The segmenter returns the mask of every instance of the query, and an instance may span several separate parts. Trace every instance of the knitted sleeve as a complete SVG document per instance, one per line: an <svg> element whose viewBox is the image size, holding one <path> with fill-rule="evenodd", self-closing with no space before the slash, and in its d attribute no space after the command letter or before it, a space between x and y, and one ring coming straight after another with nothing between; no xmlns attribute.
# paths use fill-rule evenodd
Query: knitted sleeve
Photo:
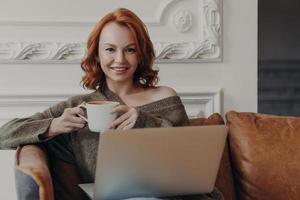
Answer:
<svg viewBox="0 0 300 200"><path fill-rule="evenodd" d="M35 143L39 143L45 141L39 136L48 131L48 129L53 119L60 116L64 111L64 109L70 107L74 107L76 103L80 98L76 97L73 97L65 101L60 102L42 112L38 112L31 116L26 118L17 118L10 121L3 125L0 129L0 149L15 148L20 145L30 144ZM46 139L47 140L50 138Z"/></svg>

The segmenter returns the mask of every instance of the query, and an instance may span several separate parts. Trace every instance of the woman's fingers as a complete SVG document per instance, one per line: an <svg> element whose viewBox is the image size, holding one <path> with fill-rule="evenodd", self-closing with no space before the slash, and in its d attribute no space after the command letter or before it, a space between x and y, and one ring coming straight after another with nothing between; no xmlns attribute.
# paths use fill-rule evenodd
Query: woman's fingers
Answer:
<svg viewBox="0 0 300 200"><path fill-rule="evenodd" d="M125 113L129 111L127 110L131 109L127 106L125 105L119 105L115 107L114 107L111 113L113 114L114 113Z"/></svg>
<svg viewBox="0 0 300 200"><path fill-rule="evenodd" d="M85 115L85 110L84 112L83 108L79 107L72 107L74 108L69 108L65 109L64 113L66 113L68 115L79 115L77 114Z"/></svg>
<svg viewBox="0 0 300 200"><path fill-rule="evenodd" d="M135 124L136 123L131 123L129 124L125 126L124 126L123 130L127 130L133 128L133 127Z"/></svg>
<svg viewBox="0 0 300 200"><path fill-rule="evenodd" d="M120 130L124 129L123 130L132 128L134 126L138 116L138 113L136 109L132 107L130 107L126 105L118 105L120 106L116 106L113 110L112 113L124 113L111 124L110 129L115 128Z"/></svg>
<svg viewBox="0 0 300 200"><path fill-rule="evenodd" d="M131 121L130 123L130 118L128 118L128 119L124 121L119 125L118 125L116 129L119 130L123 130L124 128L125 127L129 125L130 125Z"/></svg>
<svg viewBox="0 0 300 200"><path fill-rule="evenodd" d="M85 116L86 115L84 110L82 109L84 108L79 107L76 107L72 108L73 113L72 111L71 114L75 115L80 115L78 114Z"/></svg>
<svg viewBox="0 0 300 200"><path fill-rule="evenodd" d="M117 128L119 130L125 130L133 128L134 124L135 126L135 121L133 116L131 116L131 117L121 123Z"/></svg>
<svg viewBox="0 0 300 200"><path fill-rule="evenodd" d="M113 113L125 113L123 114L113 122L112 123L110 127L111 128L123 129L126 125L127 127L129 123L135 123L135 120L134 120L137 115L137 113L136 109L125 105L119 105L121 106L116 106L112 112Z"/></svg>
<svg viewBox="0 0 300 200"><path fill-rule="evenodd" d="M86 121L78 116L73 116L69 118L69 121L72 123L85 124L86 122Z"/></svg>
<svg viewBox="0 0 300 200"><path fill-rule="evenodd" d="M52 136L70 132L78 130L84 128L86 124L85 120L84 120L77 115L81 115L85 116L85 112L84 109L77 106L77 107L70 108L66 108L61 116L53 119L50 126L49 131L49 135L53 135Z"/></svg>
<svg viewBox="0 0 300 200"><path fill-rule="evenodd" d="M63 117L63 121L65 122L65 126L70 128L72 127L77 129L79 128L83 128L85 126L86 122L86 121L78 116L79 115L85 115L85 113L82 108L78 107L72 107L74 108L69 108L65 109L64 113L62 117Z"/></svg>
<svg viewBox="0 0 300 200"><path fill-rule="evenodd" d="M126 112L128 113L125 113L111 123L110 127L112 128L117 127L126 120L130 117L130 113Z"/></svg>
<svg viewBox="0 0 300 200"><path fill-rule="evenodd" d="M85 116L85 115L84 111L80 108L79 107L75 107L73 108L72 108L67 111L66 112L66 121L68 121L72 123L86 124L84 123L86 123L84 119L81 118L77 115L81 115Z"/></svg>
<svg viewBox="0 0 300 200"><path fill-rule="evenodd" d="M68 126L69 128L74 129L79 129L84 128L85 124L79 123L69 123Z"/></svg>

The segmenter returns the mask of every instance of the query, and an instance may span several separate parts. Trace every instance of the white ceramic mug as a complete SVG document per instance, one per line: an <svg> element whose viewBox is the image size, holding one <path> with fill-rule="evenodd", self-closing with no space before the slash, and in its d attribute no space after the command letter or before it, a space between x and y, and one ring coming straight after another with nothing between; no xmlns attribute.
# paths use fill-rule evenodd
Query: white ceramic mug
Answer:
<svg viewBox="0 0 300 200"><path fill-rule="evenodd" d="M102 100L98 100L94 101L90 101L83 105L78 106L86 109L87 117L80 115L78 116L85 120L88 124L89 129L94 132L103 132L108 129L110 124L116 119L117 115L116 113L112 114L112 111L115 106L119 105L119 102L108 101Z"/></svg>

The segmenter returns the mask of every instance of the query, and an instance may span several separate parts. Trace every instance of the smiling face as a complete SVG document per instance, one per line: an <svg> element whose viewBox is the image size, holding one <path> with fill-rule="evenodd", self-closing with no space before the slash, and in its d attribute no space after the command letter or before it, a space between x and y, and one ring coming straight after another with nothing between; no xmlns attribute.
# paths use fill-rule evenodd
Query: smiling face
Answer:
<svg viewBox="0 0 300 200"><path fill-rule="evenodd" d="M104 26L99 39L99 52L100 64L103 71L106 77L107 84L121 83L125 83L132 82L133 84L134 72L136 71L138 63L137 48L135 40L133 35L129 29L125 26L120 25L114 22L111 22Z"/></svg>

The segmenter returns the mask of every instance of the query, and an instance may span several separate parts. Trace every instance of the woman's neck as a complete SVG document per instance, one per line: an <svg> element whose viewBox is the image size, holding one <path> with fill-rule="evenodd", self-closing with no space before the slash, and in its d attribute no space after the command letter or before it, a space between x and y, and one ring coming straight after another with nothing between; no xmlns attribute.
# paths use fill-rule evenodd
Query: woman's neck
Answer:
<svg viewBox="0 0 300 200"><path fill-rule="evenodd" d="M107 83L107 87L113 92L119 96L124 96L132 94L140 90L139 89L137 86L135 86L133 82L121 83L113 82L115 83L109 82L111 81L106 81Z"/></svg>

